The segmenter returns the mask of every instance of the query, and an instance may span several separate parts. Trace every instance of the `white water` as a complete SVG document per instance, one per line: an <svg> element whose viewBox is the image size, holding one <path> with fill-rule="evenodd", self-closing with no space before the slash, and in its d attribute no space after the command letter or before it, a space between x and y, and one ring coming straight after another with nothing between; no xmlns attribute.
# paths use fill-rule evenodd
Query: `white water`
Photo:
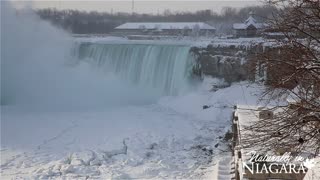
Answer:
<svg viewBox="0 0 320 180"><path fill-rule="evenodd" d="M189 53L190 47L181 45L130 44L97 44L85 43L79 45L78 54L78 59L89 59L88 62L93 62L96 66L104 69L109 72L112 72L131 83L143 87L152 88L153 90L166 95L176 95L180 92L188 88L188 86L191 80L192 72L192 68L194 64L194 57Z"/></svg>
<svg viewBox="0 0 320 180"><path fill-rule="evenodd" d="M125 45L100 44L80 45L76 51L82 61L72 56L75 41L63 31L53 27L47 22L42 21L30 11L16 12L8 3L2 2L1 13L2 17L1 26L1 43L2 47L1 60L1 105L21 105L36 109L46 108L51 110L62 109L109 107L128 105L147 104L154 102L163 95L175 95L187 88L190 69L192 64L192 58L189 53L189 46L143 45Z"/></svg>

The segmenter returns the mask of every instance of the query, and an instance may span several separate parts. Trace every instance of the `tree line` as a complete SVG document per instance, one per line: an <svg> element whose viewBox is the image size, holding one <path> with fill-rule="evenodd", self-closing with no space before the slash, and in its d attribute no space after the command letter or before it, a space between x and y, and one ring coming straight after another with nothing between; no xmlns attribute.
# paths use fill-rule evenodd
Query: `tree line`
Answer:
<svg viewBox="0 0 320 180"><path fill-rule="evenodd" d="M51 23L68 31L71 33L80 34L107 34L113 31L114 28L126 22L205 22L217 28L217 32L220 33L227 34L232 32L232 24L238 22L242 22L247 18L250 11L254 11L256 14L256 18L262 21L272 16L272 13L277 9L273 6L254 6L238 9L230 7L226 7L222 9L221 13L217 13L210 10L202 10L194 12L172 12L168 9L161 14L152 14L134 13L135 14L119 12L117 13L90 11L91 12L75 10L59 10L55 8L38 9L36 12L42 19L50 21Z"/></svg>

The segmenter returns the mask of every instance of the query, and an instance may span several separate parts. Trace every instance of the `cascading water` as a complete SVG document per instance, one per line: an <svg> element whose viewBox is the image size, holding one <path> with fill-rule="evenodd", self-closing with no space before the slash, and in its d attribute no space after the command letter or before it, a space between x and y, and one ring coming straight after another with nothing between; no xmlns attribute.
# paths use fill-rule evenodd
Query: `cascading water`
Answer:
<svg viewBox="0 0 320 180"><path fill-rule="evenodd" d="M175 95L188 88L189 81L192 75L193 57L189 52L189 46L173 44L162 45L158 44L125 44L110 41L109 44L77 42L74 49L74 39L65 32L52 26L47 22L43 21L29 10L22 11L17 14L10 3L2 2L1 11L3 18L1 22L1 93L1 105L20 105L35 109L42 109L58 110L98 108L102 107L144 104L152 103L163 95ZM70 50L76 49L76 58L70 56ZM78 62L71 67L70 63L74 60ZM101 73L100 69L107 72Z"/></svg>
<svg viewBox="0 0 320 180"><path fill-rule="evenodd" d="M82 60L86 60L103 69L109 72L112 72L126 81L139 86L153 89L164 95L175 95L182 91L186 90L190 84L192 74L192 70L195 61L193 55L189 52L190 47L185 45L163 44L119 44L81 43L78 48L77 53L78 59Z"/></svg>

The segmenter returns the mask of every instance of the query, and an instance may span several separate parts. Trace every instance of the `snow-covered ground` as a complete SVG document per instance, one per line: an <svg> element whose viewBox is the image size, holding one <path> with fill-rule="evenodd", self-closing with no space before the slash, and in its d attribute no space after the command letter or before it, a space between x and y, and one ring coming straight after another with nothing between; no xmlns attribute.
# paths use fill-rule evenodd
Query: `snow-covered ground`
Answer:
<svg viewBox="0 0 320 180"><path fill-rule="evenodd" d="M229 39L222 37L173 37L169 37L161 39L153 40L129 40L125 37L109 36L100 37L90 36L75 36L75 40L78 42L89 42L93 43L112 44L166 44L185 45L189 45L195 47L206 47L210 45L214 47L244 47L249 48L256 45L271 46L275 46L277 43L277 41L272 39L266 39L262 37L246 38L233 38ZM149 35L144 37L150 37Z"/></svg>
<svg viewBox="0 0 320 180"><path fill-rule="evenodd" d="M206 79L199 90L183 95L175 97L163 97L157 103L146 105L117 107L97 110L64 112L32 111L17 107L1 106L1 179L22 178L41 178L45 179L52 178L102 179L109 178L121 179L136 178L157 178L218 179L227 178L228 164L230 159L227 145L223 140L224 135L230 128L232 111L234 103L249 104L256 104L256 98L262 87L244 82L214 92L209 90L212 83L217 81L210 79ZM212 106L207 109L203 109L203 105Z"/></svg>

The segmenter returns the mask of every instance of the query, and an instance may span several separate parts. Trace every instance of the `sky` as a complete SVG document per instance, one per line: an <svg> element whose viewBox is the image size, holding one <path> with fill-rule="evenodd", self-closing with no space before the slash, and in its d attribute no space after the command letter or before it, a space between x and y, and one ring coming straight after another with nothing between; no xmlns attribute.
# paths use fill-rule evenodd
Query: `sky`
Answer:
<svg viewBox="0 0 320 180"><path fill-rule="evenodd" d="M193 12L199 10L209 9L215 12L220 13L223 7L233 7L237 8L254 5L262 5L264 0L232 0L234 1L226 0L176 0L172 1L166 0L134 0L134 6L133 11L136 13L149 13L153 14L162 13L168 9L172 12L176 12L189 11ZM110 13L123 12L132 13L132 0L95 0L91 1L75 0L32 0L32 8L49 8L47 7L62 9L75 9L89 11L112 12ZM21 3L21 1L13 0L17 6L21 7L25 3Z"/></svg>

